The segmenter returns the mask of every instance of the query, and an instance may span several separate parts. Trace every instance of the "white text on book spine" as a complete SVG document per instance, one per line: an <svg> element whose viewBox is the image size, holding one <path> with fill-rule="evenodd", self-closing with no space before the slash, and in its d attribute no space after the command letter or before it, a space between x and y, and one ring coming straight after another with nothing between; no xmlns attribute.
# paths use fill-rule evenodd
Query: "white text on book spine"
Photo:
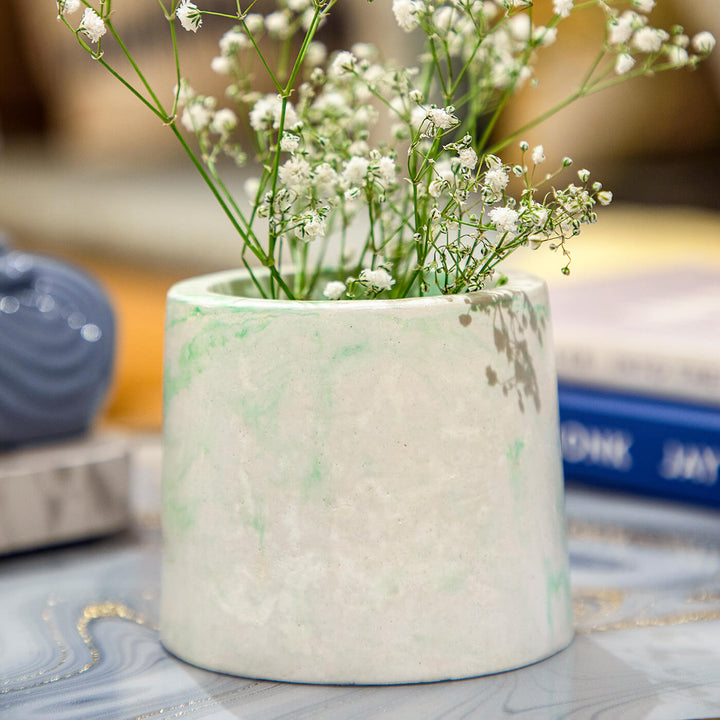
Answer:
<svg viewBox="0 0 720 720"><path fill-rule="evenodd" d="M695 444L687 444L672 439L664 441L663 452L658 471L661 477L668 480L685 481L705 485L715 485L718 481L718 470L720 466L720 449L705 445Z"/></svg>

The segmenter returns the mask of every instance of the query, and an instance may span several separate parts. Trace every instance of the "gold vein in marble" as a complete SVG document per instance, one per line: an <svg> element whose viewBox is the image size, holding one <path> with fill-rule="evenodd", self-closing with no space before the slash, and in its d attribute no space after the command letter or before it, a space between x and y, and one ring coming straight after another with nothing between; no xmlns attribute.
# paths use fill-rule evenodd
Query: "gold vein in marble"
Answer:
<svg viewBox="0 0 720 720"><path fill-rule="evenodd" d="M76 625L77 630L82 640L90 652L91 656L91 661L78 671L78 674L86 672L94 666L100 658L100 654L92 639L89 627L93 621L101 619L115 619L128 620L142 626L147 625L146 620L126 605L112 601L106 601L85 606Z"/></svg>
<svg viewBox="0 0 720 720"><path fill-rule="evenodd" d="M53 609L57 604L55 598L49 597L47 602L41 613L41 617L59 651L59 658L57 662L51 666L20 676L14 677L9 680L4 680L2 684L7 685L11 683L24 682L30 681L57 670L67 662L68 655L68 651L54 617L53 613ZM62 678L55 676L34 685L9 688L5 687L0 689L0 695L8 693L9 691L22 690L32 687L50 683Z"/></svg>

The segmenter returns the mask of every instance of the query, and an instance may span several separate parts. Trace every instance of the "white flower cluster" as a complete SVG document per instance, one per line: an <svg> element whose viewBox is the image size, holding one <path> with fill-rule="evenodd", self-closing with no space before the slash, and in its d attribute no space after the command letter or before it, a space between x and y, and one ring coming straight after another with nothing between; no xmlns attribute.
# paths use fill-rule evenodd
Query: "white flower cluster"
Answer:
<svg viewBox="0 0 720 720"><path fill-rule="evenodd" d="M543 146L537 145L530 152L531 168L524 165L505 165L498 156L487 155L479 172L463 178L461 170L452 177L448 176L441 195L443 211L434 215L432 253L427 257L426 270L443 278L448 292L458 291L458 277L465 289L479 289L492 282L497 265L516 249L525 245L535 248L545 245L555 250L560 249L570 261L565 241L579 233L582 225L595 222L597 205L608 205L613 196L597 182L590 184L590 172L584 169L576 174L581 184L570 183L565 189L552 188L539 203L536 194L558 174L547 175L540 183L533 180L537 166L546 160ZM519 179L525 189L518 199L506 192L513 177ZM524 158L529 146L524 141L520 146ZM461 142L458 149L458 168L462 167L459 157L463 151ZM561 169L570 165L571 161L565 157ZM479 199L473 203L473 195Z"/></svg>
<svg viewBox="0 0 720 720"><path fill-rule="evenodd" d="M565 157L558 172L542 175L536 168L546 161L543 145L520 147L529 164L509 165L482 148L460 110L449 103L433 103L415 69L383 64L376 49L365 43L332 54L318 41L308 43L302 80L292 94L258 94L249 84L244 58L263 34L281 41L310 26L322 8L309 0L279 0L278 9L268 15L248 14L221 37L212 69L231 78L228 94L238 104L238 110L216 109L216 100L195 94L186 86L180 94L183 125L197 135L206 161L213 162L221 151L242 162L246 156L229 140L241 114L246 116L265 172L245 185L257 217L266 218L276 240L300 247L323 238L339 217L344 228L359 211L369 214L372 229L356 272L330 281L322 293L329 299L388 293L399 286L393 273L411 265L413 253L421 286L434 274L446 293L481 288L493 279L498 263L522 245L559 249L569 258L565 242L596 219L596 206L609 204L613 196L583 170L563 189L551 184L559 171L572 163ZM400 27L408 32L422 27L429 40L431 62L462 67L471 84L471 101L479 107L492 108L509 89L518 89L531 75L535 51L555 41L559 22L577 10L574 0L552 0L554 19L548 27L533 25L526 0L449 0L431 3L425 0L393 0L392 10ZM633 9L620 12L607 3L607 51L618 74L628 73L639 61L648 70L660 55L680 65L689 62L688 46L700 55L711 51L715 38L703 32L690 41L676 30L674 35L650 26L648 18L655 0L631 0ZM200 14L193 3L183 0L177 14L186 30L198 30ZM389 126L398 145L373 147L369 140L377 123ZM400 180L400 154L407 155L408 175ZM515 182L520 194L511 192Z"/></svg>
<svg viewBox="0 0 720 720"><path fill-rule="evenodd" d="M176 11L176 15L180 22L183 28L187 31L197 32L202 23L202 16L200 11L196 5L189 0L182 0Z"/></svg>
<svg viewBox="0 0 720 720"><path fill-rule="evenodd" d="M624 75L635 69L638 73L651 74L656 69L656 65L665 62L674 67L695 66L715 48L715 38L711 33L704 31L697 34L691 39L680 26L674 26L671 32L650 26L647 15L655 8L655 0L632 0L633 7L637 10L626 10L620 14L617 10L610 8L608 13L607 30L607 41L610 48L616 55L614 70L617 75Z"/></svg>
<svg viewBox="0 0 720 720"><path fill-rule="evenodd" d="M657 0L602 0L596 3L550 0L547 25L537 25L532 0L392 0L392 12L401 30L423 32L426 44L417 68L399 67L382 60L380 51L365 42L333 53L314 36L336 0L277 0L266 12L204 11L191 0L174 0L175 16L165 16L192 34L202 30L204 12L232 21L220 39L210 67L228 80L223 100L196 92L184 78L178 82L170 115L158 102L155 113L177 132L179 126L195 137L206 180L249 249L271 272L274 285L290 297L322 296L329 300L425 293L433 283L444 294L475 290L494 282L500 263L518 247L547 247L560 251L569 265L567 241L596 219L597 206L610 204L613 195L581 168L567 185L557 177L573 163L565 157L551 173L540 169L547 161L543 145L520 144L520 162L509 164L499 153L538 121L531 122L510 138L494 139L495 122L511 95L531 79L537 54L555 41L565 19L594 5L605 12L605 37L599 60L564 104L618 81L609 74L632 76L699 64L715 47L715 38L705 31L691 38L677 25L669 31L652 26L649 17ZM118 36L103 2L96 12L86 0L56 0L59 16L95 58L107 65L100 51L89 48L108 32ZM243 184L252 211L246 215L219 174L224 157L242 165L248 157L239 141L243 129L251 144L258 173ZM335 271L323 291L318 286L331 232L339 236L341 248ZM283 248L288 248L299 271L294 291L284 284L280 268ZM350 249L345 242L349 227L359 215L368 229L363 246ZM259 92L252 82L259 69L274 90ZM141 73L138 95L156 99ZM254 223L267 223L267 243L260 242ZM67 19L84 6L84 15L76 27ZM271 68L274 52L263 53L275 45L280 68Z"/></svg>
<svg viewBox="0 0 720 720"><path fill-rule="evenodd" d="M86 7L76 32L83 34L92 44L97 44L107 31L105 23L101 16L92 7ZM58 17L64 19L68 16L77 12L81 6L80 0L57 0Z"/></svg>

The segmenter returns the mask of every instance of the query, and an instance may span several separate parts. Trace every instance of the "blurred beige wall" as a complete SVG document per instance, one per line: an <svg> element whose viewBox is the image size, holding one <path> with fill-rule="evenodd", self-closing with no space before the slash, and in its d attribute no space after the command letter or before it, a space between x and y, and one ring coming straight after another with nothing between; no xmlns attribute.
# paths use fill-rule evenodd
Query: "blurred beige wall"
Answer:
<svg viewBox="0 0 720 720"><path fill-rule="evenodd" d="M12 4L19 19L29 69L46 100L52 144L77 158L116 163L164 162L180 156L174 139L161 122L107 74L79 47L70 33L58 22L52 0L2 0ZM529 142L543 142L549 159L569 154L582 163L611 162L616 158L656 153L691 152L712 146L720 148L720 47L702 70L672 72L650 79L642 79L583 100L526 136ZM540 53L537 87L526 87L513 102L503 120L503 131L511 131L567 94L591 59L589 51L600 30L589 12L575 14L561 25L558 43ZM116 23L165 102L170 103L175 80L169 50L168 28L156 2L147 0L115 0ZM413 36L400 32L392 17L391 0L340 0L330 27L331 41L345 46L356 40L375 42L397 60L411 63L416 51ZM222 30L209 20L195 36L178 30L183 52L183 72L200 91L222 97L223 81L208 68ZM652 20L667 27L678 22L691 34L706 28L720 38L720 0L659 0ZM203 9L226 9L229 0L204 0ZM536 15L549 14L550 0L536 0ZM261 12L274 6L270 0L259 0L254 9ZM119 61L117 50L106 44L107 60Z"/></svg>
<svg viewBox="0 0 720 720"><path fill-rule="evenodd" d="M720 47L697 71L681 70L665 72L654 77L637 79L580 100L526 135L527 142L544 144L548 159L559 160L564 154L586 163L608 163L622 157L688 152L720 144ZM540 52L537 70L538 86L526 86L514 100L504 116L501 131L508 132L524 125L527 120L564 99L579 83L582 76L591 65L602 37L602 25L596 22L598 14L588 12L574 14L561 24L557 44ZM659 0L650 18L654 26L668 28L676 24L682 25L691 36L701 30L709 30L720 39L720 0ZM548 0L535 5L549 5Z"/></svg>

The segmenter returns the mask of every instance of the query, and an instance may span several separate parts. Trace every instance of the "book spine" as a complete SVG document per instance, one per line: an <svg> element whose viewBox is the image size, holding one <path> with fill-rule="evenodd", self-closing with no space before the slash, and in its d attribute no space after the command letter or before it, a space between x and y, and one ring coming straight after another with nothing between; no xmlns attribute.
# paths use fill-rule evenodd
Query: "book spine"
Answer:
<svg viewBox="0 0 720 720"><path fill-rule="evenodd" d="M576 480L615 489L687 501L720 507L720 408L709 408L561 386L559 392L561 443L566 480Z"/></svg>
<svg viewBox="0 0 720 720"><path fill-rule="evenodd" d="M717 359L668 353L662 354L653 349L645 352L638 348L613 348L607 344L595 346L585 342L576 345L570 341L561 343L556 336L556 364L558 375L562 382L625 392L645 394L655 397L659 396L678 401L720 404L720 363Z"/></svg>

